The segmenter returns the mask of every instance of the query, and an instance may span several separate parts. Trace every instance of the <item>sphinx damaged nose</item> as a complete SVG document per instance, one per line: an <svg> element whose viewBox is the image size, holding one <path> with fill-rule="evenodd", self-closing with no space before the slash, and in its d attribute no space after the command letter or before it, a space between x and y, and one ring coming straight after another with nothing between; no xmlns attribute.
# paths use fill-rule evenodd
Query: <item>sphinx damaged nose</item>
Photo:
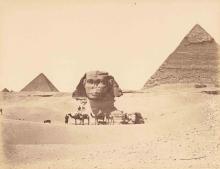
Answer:
<svg viewBox="0 0 220 169"><path fill-rule="evenodd" d="M101 93L103 91L99 88L96 88L95 93Z"/></svg>

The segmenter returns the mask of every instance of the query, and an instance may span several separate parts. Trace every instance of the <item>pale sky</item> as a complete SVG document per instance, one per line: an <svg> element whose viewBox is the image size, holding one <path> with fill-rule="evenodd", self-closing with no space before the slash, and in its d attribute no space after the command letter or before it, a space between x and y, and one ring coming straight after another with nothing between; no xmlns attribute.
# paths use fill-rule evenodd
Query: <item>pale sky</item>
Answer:
<svg viewBox="0 0 220 169"><path fill-rule="evenodd" d="M178 45L183 38L197 22L220 44L220 0L181 1L173 0L112 0L97 0L92 2L88 0L69 1L57 0L53 1L45 0L0 0L0 90L6 87L16 91L20 90L41 72L45 74L54 85L61 91L73 91L84 73L91 70L102 70L107 71L114 76L122 89L141 89L147 80Z"/></svg>

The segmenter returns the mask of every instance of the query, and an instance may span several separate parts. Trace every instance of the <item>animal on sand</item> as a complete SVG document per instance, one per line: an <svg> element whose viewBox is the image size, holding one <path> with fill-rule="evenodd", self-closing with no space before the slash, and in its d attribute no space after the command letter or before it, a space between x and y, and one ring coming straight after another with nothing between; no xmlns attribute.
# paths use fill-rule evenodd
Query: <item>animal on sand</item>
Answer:
<svg viewBox="0 0 220 169"><path fill-rule="evenodd" d="M84 125L84 121L86 118L88 122L88 126L90 123L90 119L88 114L75 113L73 116L70 112L69 114L67 115L75 120L75 125L77 125L77 120L80 120L80 124Z"/></svg>
<svg viewBox="0 0 220 169"><path fill-rule="evenodd" d="M94 119L95 117L95 125L104 124L114 124L114 117L109 113L107 114L103 113L101 110L96 114L91 113L91 115Z"/></svg>
<svg viewBox="0 0 220 169"><path fill-rule="evenodd" d="M106 119L108 124L114 124L114 116L111 114L106 114Z"/></svg>
<svg viewBox="0 0 220 169"><path fill-rule="evenodd" d="M90 113L91 117L95 118L95 125L103 124L107 123L105 121L105 114L100 111L96 114Z"/></svg>
<svg viewBox="0 0 220 169"><path fill-rule="evenodd" d="M44 123L51 123L51 120L44 120Z"/></svg>
<svg viewBox="0 0 220 169"><path fill-rule="evenodd" d="M141 113L137 112L135 112L134 115L135 115L135 119L134 124L144 124L144 120Z"/></svg>

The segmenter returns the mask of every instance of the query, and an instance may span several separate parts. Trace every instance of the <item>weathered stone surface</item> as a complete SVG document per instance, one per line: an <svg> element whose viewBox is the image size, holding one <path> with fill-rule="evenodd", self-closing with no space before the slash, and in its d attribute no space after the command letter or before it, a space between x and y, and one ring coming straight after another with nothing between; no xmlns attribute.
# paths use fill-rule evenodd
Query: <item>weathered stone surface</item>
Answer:
<svg viewBox="0 0 220 169"><path fill-rule="evenodd" d="M164 62L150 79L145 83L144 88L147 88L163 84L187 83L200 84L209 84L218 85L220 76L219 65L220 60L219 57L219 46L211 36L199 25L195 25L193 29L184 38L180 44L176 49Z"/></svg>
<svg viewBox="0 0 220 169"><path fill-rule="evenodd" d="M49 92L58 92L58 90L48 79L42 72L41 74L40 74L28 84L20 91L34 91Z"/></svg>
<svg viewBox="0 0 220 169"><path fill-rule="evenodd" d="M1 91L4 92L8 92L10 91L6 88L5 88Z"/></svg>

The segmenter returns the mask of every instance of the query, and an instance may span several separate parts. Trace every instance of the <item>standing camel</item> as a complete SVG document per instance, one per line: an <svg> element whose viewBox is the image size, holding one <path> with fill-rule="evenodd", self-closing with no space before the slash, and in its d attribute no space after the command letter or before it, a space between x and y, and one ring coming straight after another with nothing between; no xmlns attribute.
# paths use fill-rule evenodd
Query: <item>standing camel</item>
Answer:
<svg viewBox="0 0 220 169"><path fill-rule="evenodd" d="M91 113L91 115L94 119L95 117L95 125L104 124L114 124L114 117L109 113L107 114L103 113L100 109L99 112L96 114Z"/></svg>
<svg viewBox="0 0 220 169"><path fill-rule="evenodd" d="M77 113L73 115L70 113L67 115L75 120L75 125L77 125L77 120L80 120L80 124L83 124L84 126L84 120L87 119L88 121L88 126L90 122L90 119L88 114L83 114Z"/></svg>
<svg viewBox="0 0 220 169"><path fill-rule="evenodd" d="M114 124L114 116L110 114L106 114L107 123L110 124Z"/></svg>
<svg viewBox="0 0 220 169"><path fill-rule="evenodd" d="M90 114L94 119L95 117L95 125L104 124L105 122L105 117L104 112L103 114L100 110L97 114L90 113ZM100 122L100 120L101 120L101 121Z"/></svg>

